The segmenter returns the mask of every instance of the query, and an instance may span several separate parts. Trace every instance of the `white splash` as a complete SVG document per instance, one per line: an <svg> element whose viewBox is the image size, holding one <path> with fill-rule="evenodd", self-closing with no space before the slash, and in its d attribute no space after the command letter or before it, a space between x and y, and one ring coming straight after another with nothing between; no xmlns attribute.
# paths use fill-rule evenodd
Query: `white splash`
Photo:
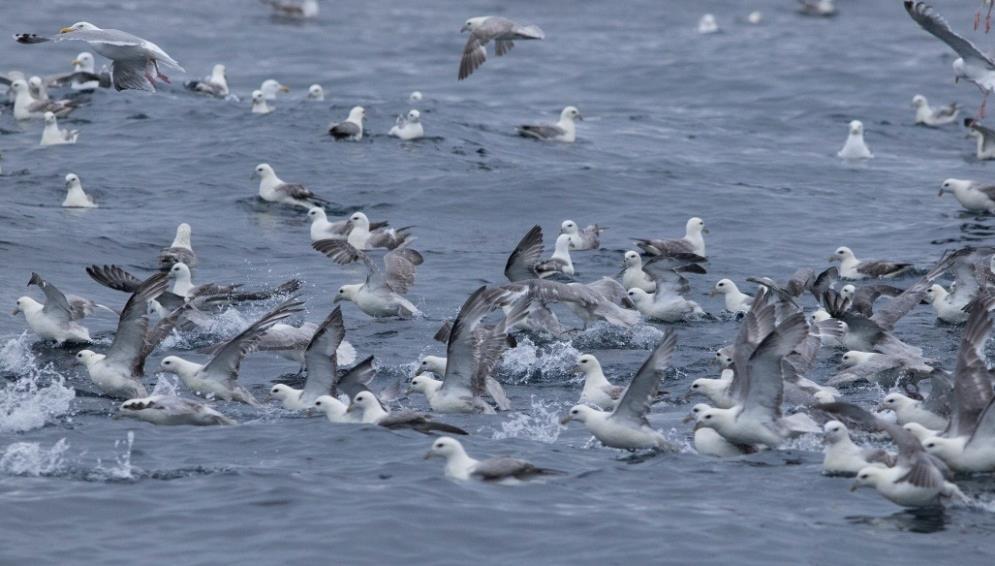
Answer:
<svg viewBox="0 0 995 566"><path fill-rule="evenodd" d="M75 397L75 390L65 384L64 378L50 365L38 369L34 354L29 350L26 333L19 337L8 341L0 351L0 370L14 373L21 376L17 381L5 384L0 390L0 433L23 432L43 427L48 423L69 412L71 402Z"/></svg>
<svg viewBox="0 0 995 566"><path fill-rule="evenodd" d="M501 423L501 428L492 432L492 439L501 440L512 438L525 438L551 444L556 441L564 427L559 424L561 409L555 402L537 400L535 396L531 396L531 407L526 411L515 413Z"/></svg>
<svg viewBox="0 0 995 566"><path fill-rule="evenodd" d="M134 469L131 463L132 450L134 439L134 431L128 431L126 440L121 440L115 441L115 449L120 450L124 444L124 450L115 457L114 465L108 467L104 467L102 460L98 459L96 467L94 471L100 477L111 480L130 480L135 479L134 473Z"/></svg>
<svg viewBox="0 0 995 566"><path fill-rule="evenodd" d="M161 373L157 375L157 381L150 395L153 396L159 395L166 396L179 396L179 391L178 378L172 374Z"/></svg>
<svg viewBox="0 0 995 566"><path fill-rule="evenodd" d="M580 353L570 342L554 342L538 348L530 339L526 338L518 342L516 347L505 352L499 369L504 374L509 375L514 382L519 384L528 382L534 373L540 373L544 376L572 377L573 370Z"/></svg>
<svg viewBox="0 0 995 566"><path fill-rule="evenodd" d="M70 448L68 443L64 437L47 449L42 447L39 443L27 442L19 442L8 445L0 459L0 473L9 475L39 477L52 475L58 472L63 468L64 462L63 454Z"/></svg>
<svg viewBox="0 0 995 566"><path fill-rule="evenodd" d="M24 373L34 368L35 362L35 357L30 348L31 342L31 337L26 330L19 337L8 340L0 349L0 371L14 373Z"/></svg>

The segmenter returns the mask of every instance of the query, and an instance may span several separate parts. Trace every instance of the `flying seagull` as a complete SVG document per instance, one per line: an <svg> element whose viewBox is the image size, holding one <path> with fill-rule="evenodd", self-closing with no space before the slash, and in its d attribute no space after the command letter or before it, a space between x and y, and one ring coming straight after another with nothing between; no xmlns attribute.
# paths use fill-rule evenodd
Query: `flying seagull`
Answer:
<svg viewBox="0 0 995 566"><path fill-rule="evenodd" d="M134 89L155 91L155 79L168 83L169 79L159 68L160 63L185 73L183 69L178 63L156 44L126 32L112 29L102 29L86 21L62 28L57 36L50 38L38 36L37 34L15 34L15 40L20 43L31 44L52 41L75 40L85 41L98 53L112 60L111 69L112 82L116 90Z"/></svg>
<svg viewBox="0 0 995 566"><path fill-rule="evenodd" d="M536 25L522 25L506 18L495 16L484 16L467 19L460 33L470 31L470 35L464 47L459 69L458 81L466 78L486 61L486 44L493 40L495 44L495 54L500 57L509 52L514 45L513 40L540 40L545 38L544 32Z"/></svg>

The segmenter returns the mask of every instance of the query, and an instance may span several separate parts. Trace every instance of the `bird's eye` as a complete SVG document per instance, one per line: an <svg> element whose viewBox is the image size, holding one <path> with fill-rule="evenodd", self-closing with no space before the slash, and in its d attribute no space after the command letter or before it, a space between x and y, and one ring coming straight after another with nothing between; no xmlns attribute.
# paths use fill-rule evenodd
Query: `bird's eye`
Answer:
<svg viewBox="0 0 995 566"><path fill-rule="evenodd" d="M697 389L699 388L699 384L693 384L692 387L692 389Z"/></svg>
<svg viewBox="0 0 995 566"><path fill-rule="evenodd" d="M575 415L579 414L579 411L575 409L571 411L571 414Z"/></svg>
<svg viewBox="0 0 995 566"><path fill-rule="evenodd" d="M934 442L931 442L926 445L927 448L933 448L936 446Z"/></svg>
<svg viewBox="0 0 995 566"><path fill-rule="evenodd" d="M712 415L707 415L704 417L706 420L710 420L712 417Z"/></svg>
<svg viewBox="0 0 995 566"><path fill-rule="evenodd" d="M315 406L322 406L322 402L320 401L316 401L315 404Z"/></svg>
<svg viewBox="0 0 995 566"><path fill-rule="evenodd" d="M588 360L581 360L581 364L587 364L588 362Z"/></svg>

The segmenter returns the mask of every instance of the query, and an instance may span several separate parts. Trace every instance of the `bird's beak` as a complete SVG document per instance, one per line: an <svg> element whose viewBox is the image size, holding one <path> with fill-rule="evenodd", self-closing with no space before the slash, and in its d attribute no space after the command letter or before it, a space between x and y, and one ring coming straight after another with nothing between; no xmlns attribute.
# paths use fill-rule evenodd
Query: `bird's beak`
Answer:
<svg viewBox="0 0 995 566"><path fill-rule="evenodd" d="M710 231L707 227L702 230L703 235L704 234L709 234L710 232Z"/></svg>
<svg viewBox="0 0 995 566"><path fill-rule="evenodd" d="M62 34L68 33L74 31L71 27L63 27L65 28L61 28L59 33Z"/></svg>
<svg viewBox="0 0 995 566"><path fill-rule="evenodd" d="M883 411L887 409L886 408L883 404L878 404L875 408L874 410L877 412Z"/></svg>
<svg viewBox="0 0 995 566"><path fill-rule="evenodd" d="M566 415L560 419L560 425L566 426L572 419L571 415L568 414Z"/></svg>
<svg viewBox="0 0 995 566"><path fill-rule="evenodd" d="M20 313L20 308L18 307L16 307L11 313L12 316L15 316Z"/></svg>
<svg viewBox="0 0 995 566"><path fill-rule="evenodd" d="M579 121L583 121L584 120L583 115L582 116L579 112L575 117L575 119Z"/></svg>
<svg viewBox="0 0 995 566"><path fill-rule="evenodd" d="M435 454L431 451L429 451L424 455L423 459L426 460L428 460L432 458L434 455Z"/></svg>
<svg viewBox="0 0 995 566"><path fill-rule="evenodd" d="M279 88L280 91L283 92L288 92L290 91L289 87L286 86L281 84Z"/></svg>
<svg viewBox="0 0 995 566"><path fill-rule="evenodd" d="M72 66L73 65L77 65L81 64L81 61L77 59L75 59L71 61Z"/></svg>
<svg viewBox="0 0 995 566"><path fill-rule="evenodd" d="M460 33L465 33L469 29L467 25L464 24L461 28L460 31Z"/></svg>
<svg viewBox="0 0 995 566"><path fill-rule="evenodd" d="M336 296L333 300L333 304L336 304L342 301L343 300L341 295L336 295Z"/></svg>
<svg viewBox="0 0 995 566"><path fill-rule="evenodd" d="M709 291L708 296L711 297L717 296L720 293L715 289L713 287L713 289Z"/></svg>
<svg viewBox="0 0 995 566"><path fill-rule="evenodd" d="M944 195L945 190L944 188L940 188L938 193L938 197L942 197L943 193Z"/></svg>
<svg viewBox="0 0 995 566"><path fill-rule="evenodd" d="M960 77L959 76L955 76L954 80L955 84L958 84L959 82Z"/></svg>
<svg viewBox="0 0 995 566"><path fill-rule="evenodd" d="M849 492L854 492L858 490L861 486L859 483L855 482L854 483L853 482L849 488Z"/></svg>
<svg viewBox="0 0 995 566"><path fill-rule="evenodd" d="M688 415L682 419L682 423L688 423L693 421L694 419L693 415L690 414Z"/></svg>
<svg viewBox="0 0 995 566"><path fill-rule="evenodd" d="M834 255L832 255L828 257L828 261L830 262L834 262L837 261L837 257Z"/></svg>

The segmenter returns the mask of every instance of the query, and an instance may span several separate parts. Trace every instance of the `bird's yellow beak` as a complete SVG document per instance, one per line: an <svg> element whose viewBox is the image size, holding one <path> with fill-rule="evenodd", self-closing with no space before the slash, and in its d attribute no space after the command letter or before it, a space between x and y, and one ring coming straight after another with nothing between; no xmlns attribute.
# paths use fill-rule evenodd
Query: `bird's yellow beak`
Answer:
<svg viewBox="0 0 995 566"><path fill-rule="evenodd" d="M71 27L64 27L63 29L62 27L59 33L61 34L68 33L74 31Z"/></svg>
<svg viewBox="0 0 995 566"><path fill-rule="evenodd" d="M289 87L285 86L286 85L281 85L279 89L282 92L288 92L290 91Z"/></svg>
<svg viewBox="0 0 995 566"><path fill-rule="evenodd" d="M72 66L73 65L77 65L81 64L81 61L77 59L75 59L71 61Z"/></svg>

